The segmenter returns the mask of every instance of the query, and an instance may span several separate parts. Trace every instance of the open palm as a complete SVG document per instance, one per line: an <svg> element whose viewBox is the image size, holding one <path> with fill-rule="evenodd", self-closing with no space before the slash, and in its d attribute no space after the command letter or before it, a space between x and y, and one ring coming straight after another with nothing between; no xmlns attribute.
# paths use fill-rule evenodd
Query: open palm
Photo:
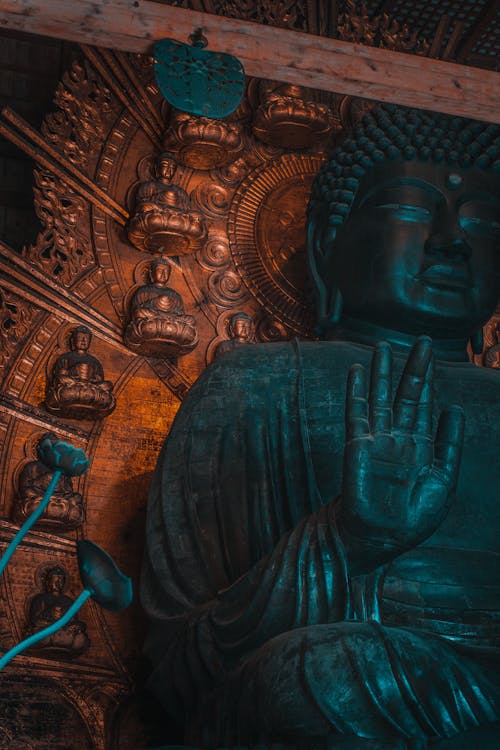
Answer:
<svg viewBox="0 0 500 750"><path fill-rule="evenodd" d="M419 338L410 353L393 402L392 397L392 355L390 346L383 342L376 347L372 361L369 398L366 393L365 370L361 365L354 365L349 372L346 401L346 441L341 509L339 521L351 561L360 571L365 572L415 546L433 533L446 516L457 479L463 436L464 419L462 409L453 405L441 413L435 439L432 434L432 396L433 374L432 344L429 338Z"/></svg>

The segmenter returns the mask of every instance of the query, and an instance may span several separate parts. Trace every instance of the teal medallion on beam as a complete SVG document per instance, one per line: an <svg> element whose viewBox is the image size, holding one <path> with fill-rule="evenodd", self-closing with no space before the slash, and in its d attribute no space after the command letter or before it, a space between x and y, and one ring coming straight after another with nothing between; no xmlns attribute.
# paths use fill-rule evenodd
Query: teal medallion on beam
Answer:
<svg viewBox="0 0 500 750"><path fill-rule="evenodd" d="M154 67L156 80L162 94L169 103L179 110L195 115L217 119L221 119L230 115L238 108L245 90L245 73L242 65L238 59L228 54L208 51L202 48L208 43L202 35L192 35L193 45L185 44L172 39L164 39L157 42L154 47Z"/></svg>

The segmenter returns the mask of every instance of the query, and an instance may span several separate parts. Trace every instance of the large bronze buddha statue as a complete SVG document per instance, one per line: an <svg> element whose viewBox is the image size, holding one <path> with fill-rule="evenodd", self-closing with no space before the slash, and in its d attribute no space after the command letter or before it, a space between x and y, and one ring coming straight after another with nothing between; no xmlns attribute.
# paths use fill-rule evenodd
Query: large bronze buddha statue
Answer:
<svg viewBox="0 0 500 750"><path fill-rule="evenodd" d="M146 648L153 665L151 685L170 715L183 717L186 743L208 748L261 745L291 748L493 750L500 735L500 612L499 487L500 380L496 371L469 363L466 348L495 310L500 286L500 127L386 106L374 109L332 155L314 182L308 217L308 251L323 341L243 346L215 360L185 398L160 457L151 490L142 598L151 622Z"/></svg>

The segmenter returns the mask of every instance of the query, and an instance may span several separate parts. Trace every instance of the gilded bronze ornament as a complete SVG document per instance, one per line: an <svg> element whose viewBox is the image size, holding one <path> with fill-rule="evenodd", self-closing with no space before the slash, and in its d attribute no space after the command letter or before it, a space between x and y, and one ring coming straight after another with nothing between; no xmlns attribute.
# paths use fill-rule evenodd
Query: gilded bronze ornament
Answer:
<svg viewBox="0 0 500 750"><path fill-rule="evenodd" d="M152 262L149 267L149 282L135 290L130 301L128 322L124 334L124 341L132 350L147 356L160 357L173 357L187 354L199 343L194 317L185 314L182 299L178 293L168 285L171 269L167 260L159 259Z"/></svg>
<svg viewBox="0 0 500 750"><path fill-rule="evenodd" d="M491 337L493 339L493 343L487 347L484 352L483 359L484 366L493 368L500 369L500 320L494 320L489 328Z"/></svg>
<svg viewBox="0 0 500 750"><path fill-rule="evenodd" d="M252 125L252 133L259 139L266 143L283 148L292 149L301 149L317 146L326 140L334 130L336 123L333 113L327 105L314 101L305 89L289 84L281 84L270 90L268 86L263 91L263 100L254 115Z"/></svg>
<svg viewBox="0 0 500 750"><path fill-rule="evenodd" d="M171 117L169 127L165 135L163 143L165 148L173 151L181 165L198 170L208 170L221 168L230 164L238 158L238 153L242 147L242 128L240 123L194 116L183 112L174 111Z"/></svg>
<svg viewBox="0 0 500 750"><path fill-rule="evenodd" d="M191 209L189 197L185 190L172 182L177 166L176 158L172 153L166 152L157 159L154 179L143 182L136 191L134 209L128 225L128 238L137 249L149 253L176 256L193 251L194 247L199 246L206 232L201 214Z"/></svg>
<svg viewBox="0 0 500 750"><path fill-rule="evenodd" d="M55 441L55 436L51 433L45 433L37 441L36 448L37 458L24 464L19 474L17 490L13 513L13 518L17 523L24 524L39 507L53 479L54 473L60 469L47 463L46 451L47 445ZM40 528L65 532L79 527L83 524L85 517L85 510L82 495L74 490L71 474L63 474L59 479L46 507L37 523Z"/></svg>
<svg viewBox="0 0 500 750"><path fill-rule="evenodd" d="M60 565L47 567L42 578L43 590L32 597L29 604L28 623L25 634L29 636L51 625L65 614L75 601L64 592L67 585L67 571ZM52 658L70 659L78 657L89 648L90 642L86 630L86 624L80 620L72 619L68 624L56 632L41 640L31 648L31 653L37 653L41 656Z"/></svg>
<svg viewBox="0 0 500 750"><path fill-rule="evenodd" d="M229 320L227 328L228 339L220 343L217 347L216 352L216 356L220 356L223 354L233 350L241 345L252 344L256 343L255 338L255 326L252 319L247 313L241 312L236 312Z"/></svg>
<svg viewBox="0 0 500 750"><path fill-rule="evenodd" d="M45 402L45 408L52 414L80 419L96 419L105 417L113 411L116 405L116 400L113 394L113 382L104 379L104 372L100 361L88 352L92 336L90 329L85 326L80 326L72 330L70 337L70 343L71 349L58 357L47 380Z"/></svg>
<svg viewBox="0 0 500 750"><path fill-rule="evenodd" d="M285 155L252 171L241 184L233 197L229 214L228 231L233 261L247 288L272 316L301 335L312 336L314 327L314 320L305 271L305 257L306 237L305 228L307 203L313 179L323 160L316 155Z"/></svg>

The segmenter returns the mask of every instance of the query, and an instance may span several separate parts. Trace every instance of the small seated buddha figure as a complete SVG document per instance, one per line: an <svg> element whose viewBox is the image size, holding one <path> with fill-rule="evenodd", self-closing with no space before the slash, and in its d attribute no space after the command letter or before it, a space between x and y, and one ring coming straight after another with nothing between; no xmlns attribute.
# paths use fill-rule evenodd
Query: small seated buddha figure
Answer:
<svg viewBox="0 0 500 750"><path fill-rule="evenodd" d="M500 322L497 322L493 329L493 333L496 339L495 343L486 350L484 354L483 361L485 366L496 369L500 369Z"/></svg>
<svg viewBox="0 0 500 750"><path fill-rule="evenodd" d="M325 140L333 130L335 123L334 116L328 106L312 100L311 92L299 86L287 83L282 83L276 86L267 81L261 81L261 97L262 101L255 113L252 126L253 134L264 142L279 147L298 149L311 147Z"/></svg>
<svg viewBox="0 0 500 750"><path fill-rule="evenodd" d="M70 351L63 354L58 358L54 366L51 379L47 383L45 407L51 413L72 418L83 419L96 419L106 416L112 412L116 405L116 401L113 392L113 383L104 379L103 367L97 358L88 353L91 340L91 331L85 326L80 326L72 331L70 338Z"/></svg>
<svg viewBox="0 0 500 750"><path fill-rule="evenodd" d="M81 494L74 491L71 477L63 474L60 478L46 508L37 522L37 528L68 531L75 529L83 523L85 516L84 506ZM37 446L38 459L27 463L22 469L19 477L17 495L14 505L13 517L15 521L21 524L29 517L38 506L53 477L53 471L46 466L40 459L40 455ZM51 433L45 433L38 442L39 447L46 439L57 440L56 436Z"/></svg>
<svg viewBox="0 0 500 750"><path fill-rule="evenodd" d="M172 153L166 152L159 157L156 165L154 179L143 182L138 188L135 197L135 205L128 228L128 238L140 251L176 256L190 251L206 234L201 214L191 209L189 197L185 190L171 183L178 163Z"/></svg>
<svg viewBox="0 0 500 750"><path fill-rule="evenodd" d="M64 593L66 582L66 572L61 566L55 566L48 569L44 576L43 585L44 591L34 596L30 603L28 619L28 630L30 635L47 627L63 616L73 603L73 600ZM90 642L86 632L86 623L73 619L69 623L53 634L38 642L30 651L46 656L73 658L78 656L88 649Z"/></svg>
<svg viewBox="0 0 500 750"><path fill-rule="evenodd" d="M328 158L314 181L308 212L308 258L322 340L243 345L213 361L185 396L158 461L150 491L141 600L151 622L145 646L151 665L150 685L190 747L312 750L497 750L500 736L500 467L500 380L497 372L470 363L467 348L496 310L500 288L500 126L386 105L374 108Z"/></svg>
<svg viewBox="0 0 500 750"><path fill-rule="evenodd" d="M185 314L182 299L178 292L168 286L170 266L167 260L159 259L151 263L149 269L150 282L138 288L132 297L130 306L129 319L124 335L125 342L131 349L146 356L163 357L170 357L184 355L191 351L198 343L198 335L194 318Z"/></svg>
<svg viewBox="0 0 500 750"><path fill-rule="evenodd" d="M243 344L251 344L255 343L255 328L252 318L247 314L243 312L238 312L233 315L230 320L228 329L230 338L220 343L216 350L216 357L234 349Z"/></svg>

